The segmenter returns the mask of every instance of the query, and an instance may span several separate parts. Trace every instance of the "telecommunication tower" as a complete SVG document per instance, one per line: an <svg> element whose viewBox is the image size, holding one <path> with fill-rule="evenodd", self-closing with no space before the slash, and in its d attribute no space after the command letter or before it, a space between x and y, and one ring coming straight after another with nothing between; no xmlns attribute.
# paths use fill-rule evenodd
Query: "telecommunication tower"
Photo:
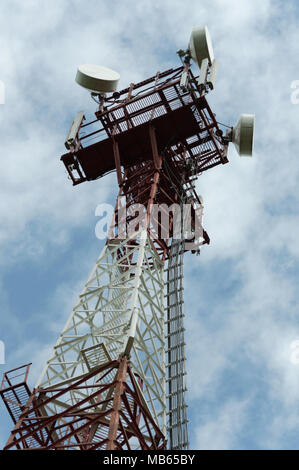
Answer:
<svg viewBox="0 0 299 470"><path fill-rule="evenodd" d="M183 258L186 251L199 252L201 246L211 241L202 226L203 199L196 193L195 185L198 175L215 166L228 162L227 154L229 142L234 142L240 155L252 155L254 116L242 114L236 126L230 127L219 124L206 99L206 94L214 89L217 70L208 29L193 28L188 48L177 52L182 64L117 92L119 74L105 67L84 64L78 68L76 82L90 91L98 106L93 120L87 123L83 112L78 113L71 126L65 145L68 151L61 159L74 185L100 178L112 171L116 171L119 193L107 241L34 389L30 389L27 380L30 363L4 374L0 394L15 425L4 449L158 450L169 449L185 450L189 445L187 423L185 347L183 296ZM194 75L190 65L192 61L199 66L199 76Z"/></svg>

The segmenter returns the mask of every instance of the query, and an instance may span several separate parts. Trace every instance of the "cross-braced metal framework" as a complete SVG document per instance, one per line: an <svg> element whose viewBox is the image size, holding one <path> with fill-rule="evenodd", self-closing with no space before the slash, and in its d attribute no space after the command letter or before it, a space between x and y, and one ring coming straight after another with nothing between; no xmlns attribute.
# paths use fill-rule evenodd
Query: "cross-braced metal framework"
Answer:
<svg viewBox="0 0 299 470"><path fill-rule="evenodd" d="M143 450L157 450L165 448L165 438L157 425L152 418L141 391L142 381L132 372L128 358L124 356L114 361L110 361L95 367L87 374L60 383L46 389L37 387L21 407L14 396L10 401L11 406L20 407L15 426L4 449L71 450L95 450L99 449L118 450L130 450L137 446ZM80 400L70 403L70 397L75 392L81 396ZM57 407L54 413L49 414L46 409L54 403ZM146 435L141 429L146 428Z"/></svg>
<svg viewBox="0 0 299 470"><path fill-rule="evenodd" d="M105 246L75 307L58 341L37 386L46 388L62 381L87 373L95 366L118 358L121 354L131 355L132 369L142 382L142 392L154 418L165 434L165 350L164 327L164 290L163 265L156 253L149 237L145 231L139 235L141 241L133 234L133 240L129 238L121 242L111 241ZM74 390L69 397L71 405L82 398L82 392L78 395ZM48 412L58 412L57 406Z"/></svg>
<svg viewBox="0 0 299 470"><path fill-rule="evenodd" d="M170 449L188 449L187 419L185 397L185 352L182 273L183 254L188 248L197 253L200 246L210 241L201 224L202 204L195 190L195 180L200 173L214 166L226 163L228 145L188 63L180 67L168 70L108 97L101 96L95 120L82 124L69 152L61 158L74 185L99 178L111 171L116 171L119 188L119 194L107 242L59 338L32 394L25 381L14 385L9 381L10 374L5 374L0 393L16 424L5 448L70 449L165 449L167 437ZM188 205L190 226L177 231L174 205L181 207ZM180 87L182 73L188 74L188 87ZM141 207L144 211L141 218L134 217Z"/></svg>
<svg viewBox="0 0 299 470"><path fill-rule="evenodd" d="M157 151L159 155L168 150L169 160L177 159L179 168L188 175L201 173L217 165L227 163L227 142L221 133L215 115L212 111L191 70L188 63L183 66L168 70L137 84L133 84L109 98L103 98L96 114L96 119L81 125L77 138L69 153L63 155L61 159L74 185L99 178L116 169L120 185L125 172L139 162L153 161L152 151L153 135L149 140L149 123L154 127L157 139ZM189 73L189 85L187 89L180 88L180 81L183 73ZM194 165L192 172L190 163Z"/></svg>

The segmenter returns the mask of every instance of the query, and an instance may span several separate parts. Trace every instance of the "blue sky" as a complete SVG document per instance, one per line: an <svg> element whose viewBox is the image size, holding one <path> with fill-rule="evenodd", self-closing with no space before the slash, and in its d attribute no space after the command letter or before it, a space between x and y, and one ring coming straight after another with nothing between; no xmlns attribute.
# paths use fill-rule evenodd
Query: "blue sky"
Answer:
<svg viewBox="0 0 299 470"><path fill-rule="evenodd" d="M240 159L231 145L229 156L230 163L211 170L200 177L197 186L205 205L204 225L211 238L211 245L203 248L200 257L187 255L185 266L185 299L188 359L188 394L191 449L298 449L299 413L299 366L290 362L291 342L299 339L298 287L299 230L298 221L298 136L299 106L291 103L291 82L299 79L299 34L297 1L251 0L194 0L134 1L109 1L56 0L50 3L43 0L2 0L0 8L1 51L0 60L0 78L6 86L6 103L0 106L1 149L0 168L2 178L0 204L0 339L6 344L6 365L0 365L0 373L27 362L33 362L31 380L34 384L102 247L102 242L95 237L95 208L100 202L114 203L116 192L115 175L73 188L59 160L69 125L78 110L92 114L94 107L88 95L74 83L76 68L80 63L95 63L113 68L121 74L120 87L142 80L161 70L180 64L174 51L186 47L193 26L208 24L219 66L216 90L207 99L220 122L234 124L241 113L256 113L255 153L253 159ZM0 446L5 445L12 423L0 402Z"/></svg>

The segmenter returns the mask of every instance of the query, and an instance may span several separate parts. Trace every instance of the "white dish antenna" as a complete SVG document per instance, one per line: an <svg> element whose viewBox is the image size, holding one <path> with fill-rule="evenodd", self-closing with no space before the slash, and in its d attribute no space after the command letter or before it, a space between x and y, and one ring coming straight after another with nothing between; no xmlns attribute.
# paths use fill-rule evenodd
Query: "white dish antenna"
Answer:
<svg viewBox="0 0 299 470"><path fill-rule="evenodd" d="M252 156L253 152L254 127L254 115L250 114L242 114L239 119L237 123L233 128L232 135L232 141L235 145L236 149L240 156Z"/></svg>
<svg viewBox="0 0 299 470"><path fill-rule="evenodd" d="M208 59L210 66L214 60L214 56L211 38L208 30L207 26L201 27L193 28L190 39L189 44L189 48L190 54L193 60L200 66L204 59Z"/></svg>
<svg viewBox="0 0 299 470"><path fill-rule="evenodd" d="M120 77L118 73L106 67L97 65L85 64L78 67L76 78L75 80L79 85L92 92L101 94L108 93L116 91Z"/></svg>

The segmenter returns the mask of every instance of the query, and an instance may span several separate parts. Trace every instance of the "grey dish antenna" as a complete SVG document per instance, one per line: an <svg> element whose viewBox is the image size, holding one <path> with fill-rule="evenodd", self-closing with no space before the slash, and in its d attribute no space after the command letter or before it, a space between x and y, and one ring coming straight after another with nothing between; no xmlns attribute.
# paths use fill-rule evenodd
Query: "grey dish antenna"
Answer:
<svg viewBox="0 0 299 470"><path fill-rule="evenodd" d="M106 67L97 65L85 64L78 67L76 78L75 80L79 85L93 93L103 94L117 91L116 90L121 76L118 73Z"/></svg>
<svg viewBox="0 0 299 470"><path fill-rule="evenodd" d="M200 66L204 59L208 59L210 66L213 62L214 56L211 38L208 30L207 25L203 27L199 27L193 28L190 39L189 44L189 48L190 54L193 60Z"/></svg>
<svg viewBox="0 0 299 470"><path fill-rule="evenodd" d="M211 38L207 26L203 27L195 27L192 31L187 51L178 51L179 55L186 54L186 52L189 59L191 58L198 66L200 70L200 74L198 80L198 85L201 93L204 94L213 89L214 90L218 66L216 59L215 61Z"/></svg>
<svg viewBox="0 0 299 470"><path fill-rule="evenodd" d="M250 114L242 114L239 119L237 123L233 128L231 136L231 139L235 146L240 156L252 156L253 152L254 127L254 115Z"/></svg>

